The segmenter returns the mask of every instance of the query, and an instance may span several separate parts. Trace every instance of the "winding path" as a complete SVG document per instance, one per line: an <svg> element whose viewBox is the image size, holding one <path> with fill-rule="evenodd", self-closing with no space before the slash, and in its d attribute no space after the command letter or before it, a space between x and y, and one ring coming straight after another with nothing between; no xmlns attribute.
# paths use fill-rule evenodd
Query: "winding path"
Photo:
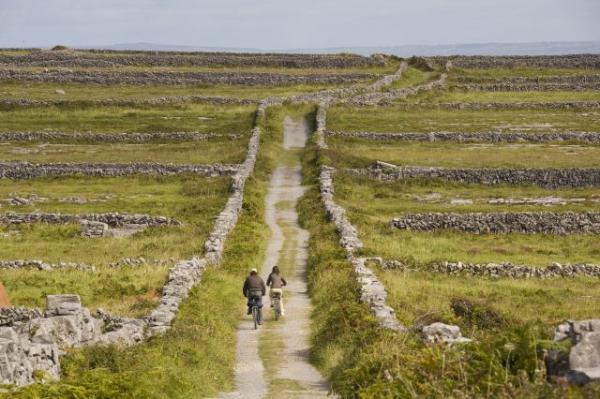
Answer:
<svg viewBox="0 0 600 399"><path fill-rule="evenodd" d="M274 265L279 265L288 282L284 298L286 315L278 321L273 321L266 297L264 312L267 323L256 332L248 316L241 320L237 335L236 391L221 396L225 398L305 398L326 397L329 391L329 384L309 362L309 318L311 307L306 284L306 268L308 253L308 232L298 226L297 202L304 192L301 182L301 168L298 149L304 147L310 130L304 120L296 122L287 117L284 122L284 153L279 164L272 174L266 201L265 221L271 230L272 236L267 248L266 257L260 273L265 280Z"/></svg>

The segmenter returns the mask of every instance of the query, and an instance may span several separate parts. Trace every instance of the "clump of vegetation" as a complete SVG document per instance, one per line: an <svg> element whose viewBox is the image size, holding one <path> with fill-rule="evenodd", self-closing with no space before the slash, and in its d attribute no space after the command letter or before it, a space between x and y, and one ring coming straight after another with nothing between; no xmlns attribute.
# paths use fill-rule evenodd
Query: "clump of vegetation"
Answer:
<svg viewBox="0 0 600 399"><path fill-rule="evenodd" d="M69 47L68 47L64 45L56 45L50 49L52 50L50 51L60 51L69 50Z"/></svg>
<svg viewBox="0 0 600 399"><path fill-rule="evenodd" d="M425 72L432 72L434 69L427 60L423 57L414 56L409 58L407 62L408 62L409 66L411 66Z"/></svg>

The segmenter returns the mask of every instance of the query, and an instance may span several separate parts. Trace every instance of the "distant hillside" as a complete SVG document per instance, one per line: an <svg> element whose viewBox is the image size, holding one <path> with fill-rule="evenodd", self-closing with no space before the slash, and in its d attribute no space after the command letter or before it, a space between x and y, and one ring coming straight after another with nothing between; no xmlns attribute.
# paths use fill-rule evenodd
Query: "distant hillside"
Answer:
<svg viewBox="0 0 600 399"><path fill-rule="evenodd" d="M283 52L300 53L335 53L344 52L368 55L375 53L393 54L404 57L415 55L533 55L559 55L563 54L600 53L600 41L589 41L587 42L543 42L521 43L490 43L468 44L418 45L410 45L379 47L349 47L276 50L249 48L234 48L146 43L125 43L102 46L74 46L78 48L85 48L119 50L177 51L240 52L272 52L279 53Z"/></svg>

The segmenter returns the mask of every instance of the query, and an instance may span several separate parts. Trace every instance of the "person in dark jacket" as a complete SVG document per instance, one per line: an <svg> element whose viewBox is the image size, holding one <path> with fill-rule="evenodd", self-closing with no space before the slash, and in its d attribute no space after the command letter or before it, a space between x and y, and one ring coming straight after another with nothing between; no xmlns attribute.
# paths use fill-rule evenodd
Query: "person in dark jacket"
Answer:
<svg viewBox="0 0 600 399"><path fill-rule="evenodd" d="M247 304L248 308L247 314L249 315L252 314L252 307L256 301L259 310L258 323L261 324L262 320L262 298L266 293L266 286L262 278L258 274L257 269L253 268L250 273L250 274L246 279L243 286L243 294L248 300Z"/></svg>
<svg viewBox="0 0 600 399"><path fill-rule="evenodd" d="M283 316L285 312L283 304L283 287L287 285L287 281L281 275L280 271L278 266L274 266L270 275L269 275L266 283L270 288L269 294L271 302L271 307L273 307L273 298L274 294L279 294L280 298L280 305L281 315Z"/></svg>

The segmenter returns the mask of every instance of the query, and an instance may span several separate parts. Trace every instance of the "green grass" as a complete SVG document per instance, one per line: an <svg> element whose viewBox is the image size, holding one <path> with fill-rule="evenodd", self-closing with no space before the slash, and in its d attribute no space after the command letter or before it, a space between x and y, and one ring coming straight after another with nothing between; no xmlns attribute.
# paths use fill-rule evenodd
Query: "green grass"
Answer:
<svg viewBox="0 0 600 399"><path fill-rule="evenodd" d="M600 120L600 111L550 110L484 110L480 111L464 110L437 110L405 111L400 108L374 107L353 108L341 106L330 107L328 114L328 129L339 131L406 132L430 132L435 131L468 132L493 131L501 132L514 130L519 131L543 132L554 131L598 131Z"/></svg>
<svg viewBox="0 0 600 399"><path fill-rule="evenodd" d="M22 306L44 308L47 295L54 294L76 293L80 295L83 305L93 310L100 308L123 316L141 317L147 315L158 303L160 291L165 282L169 268L174 267L174 261L160 266L156 265L138 266L118 268L98 267L95 272L88 271L66 270L47 271L29 270L1 270L0 275L3 283L7 289L11 302L13 306Z"/></svg>
<svg viewBox="0 0 600 399"><path fill-rule="evenodd" d="M494 280L465 276L449 276L432 273L418 272L387 272L379 271L379 275L389 292L389 303L395 310L398 318L404 325L408 325L438 321L453 324L460 324L463 329L476 336L482 332L485 337L486 329L504 327L504 325L471 325L452 311L451 298L464 298L499 315L501 319L512 324L523 324L534 321L538 321L551 328L567 320L583 320L593 318L600 312L600 296L593 295L600 287L600 280L596 278L581 278L544 281L539 279L523 280L502 279ZM478 327L484 331L477 331Z"/></svg>
<svg viewBox="0 0 600 399"><path fill-rule="evenodd" d="M583 101L600 101L600 91L595 90L583 91L515 91L511 92L493 91L475 91L445 90L433 90L435 91L423 92L415 96L411 96L398 101L399 103L408 102L412 103L416 102L435 103L457 102L470 103L503 103L526 102L560 102Z"/></svg>
<svg viewBox="0 0 600 399"><path fill-rule="evenodd" d="M362 167L367 166L378 160L388 162L396 165L431 166L461 168L577 168L600 167L600 146L587 145L543 144L469 144L434 142L384 142L354 139L348 139L332 137L327 139L330 150L325 153L337 167Z"/></svg>
<svg viewBox="0 0 600 399"><path fill-rule="evenodd" d="M7 161L25 160L30 162L41 163L82 162L101 163L150 162L184 164L189 163L203 164L222 163L240 163L244 161L247 148L247 136L239 139L220 138L194 142L170 144L104 144L100 145L72 144L18 144L0 143L0 159Z"/></svg>
<svg viewBox="0 0 600 399"><path fill-rule="evenodd" d="M135 86L127 85L95 85L75 83L47 83L6 81L0 83L0 99L15 100L20 99L80 101L111 99L131 100L170 96L205 96L234 97L257 100L270 96L280 96L284 97L293 95L330 89L343 86L336 84L306 84L271 86L237 85L142 85ZM55 93L57 89L65 90L65 95Z"/></svg>
<svg viewBox="0 0 600 399"><path fill-rule="evenodd" d="M412 265L421 265L433 262L454 261L481 263L509 261L513 263L544 267L556 262L565 263L600 263L600 246L595 235L576 234L565 236L530 234L489 234L477 235L453 231L415 232L389 228L389 220L405 213L424 212L448 212L555 211L559 212L569 210L577 211L598 210L598 203L549 207L541 206L517 206L484 204L486 198L513 198L553 196L570 198L582 196L591 199L597 199L598 191L594 189L547 190L531 187L463 185L430 181L406 183L381 183L338 173L335 177L336 201L347 210L350 221L356 226L365 246L363 253L388 259L402 260ZM477 200L472 206L450 205L450 200L456 198ZM414 198L437 192L442 198L435 201L419 201Z"/></svg>
<svg viewBox="0 0 600 399"><path fill-rule="evenodd" d="M139 107L105 107L81 108L38 107L5 111L0 111L2 122L1 131L32 131L99 132L105 133L138 132L150 133L155 132L178 132L191 131L221 133L225 134L234 133L245 133L251 130L254 117L253 106L220 106L200 104L188 104L179 106Z"/></svg>
<svg viewBox="0 0 600 399"><path fill-rule="evenodd" d="M304 164L307 184L311 185L299 207L301 224L310 231L309 288L315 309L313 316L313 359L321 371L330 378L335 392L343 398L408 397L484 397L505 398L522 397L571 398L594 397L600 388L597 383L581 388L549 384L534 371L542 361L543 354L541 350L551 336L548 327L534 323L510 324L490 335L488 339L463 347L423 346L414 335L396 334L378 327L366 307L358 303L358 286L352 269L339 245L335 228L323 211L318 192L318 166L323 160L318 157L313 144L305 153ZM420 289L417 285L409 295L418 295ZM336 200L342 197L336 184Z"/></svg>
<svg viewBox="0 0 600 399"><path fill-rule="evenodd" d="M90 264L97 267L98 272L66 271L47 272L0 269L0 276L14 305L43 305L43 299L47 294L68 292L82 295L84 304L96 307L103 307L127 314L142 312L156 299L154 293L162 287L168 270L163 266L154 266L154 261L162 261L167 266L173 266L175 261L202 252L205 239L212 228L216 216L222 209L229 194L229 178L205 178L180 176L172 178L151 177L38 179L18 182L0 181L0 197L4 198L15 194L26 196L33 194L48 198L47 201L24 207L2 206L2 211L30 212L36 211L78 214L97 212L123 212L170 216L184 222L183 226L152 228L125 238L104 238L90 239L81 237L78 224L50 225L37 224L0 227L1 260L38 259L48 263L73 262ZM152 266L109 270L106 265L124 258L136 258L143 257ZM63 203L60 199L71 196L77 196L90 201L84 204Z"/></svg>
<svg viewBox="0 0 600 399"><path fill-rule="evenodd" d="M541 78L549 76L569 76L592 75L600 73L600 69L596 69L592 68L588 69L584 68L549 68L527 67L516 67L512 68L490 68L474 69L451 68L450 79L456 76L465 76L475 78L493 78L498 79L506 77L512 77L517 76L522 77Z"/></svg>
<svg viewBox="0 0 600 399"><path fill-rule="evenodd" d="M272 123L267 120L255 172L246 184L243 209L238 223L227 240L222 265L217 268L210 268L203 274L202 281L182 304L172 329L165 336L153 338L146 343L127 349L120 349L113 347L95 347L73 352L61 361L63 376L60 382L43 385L37 384L4 396L14 398L114 398L165 398L217 397L218 392L232 390L234 386L235 344L235 332L244 307L241 286L248 269L261 264L269 234L264 221L264 198L274 160L279 151L281 138L268 126Z"/></svg>
<svg viewBox="0 0 600 399"><path fill-rule="evenodd" d="M394 89L420 85L432 80L438 77L440 73L434 72L425 72L413 67L408 67L403 73L401 79L395 81L389 87Z"/></svg>

